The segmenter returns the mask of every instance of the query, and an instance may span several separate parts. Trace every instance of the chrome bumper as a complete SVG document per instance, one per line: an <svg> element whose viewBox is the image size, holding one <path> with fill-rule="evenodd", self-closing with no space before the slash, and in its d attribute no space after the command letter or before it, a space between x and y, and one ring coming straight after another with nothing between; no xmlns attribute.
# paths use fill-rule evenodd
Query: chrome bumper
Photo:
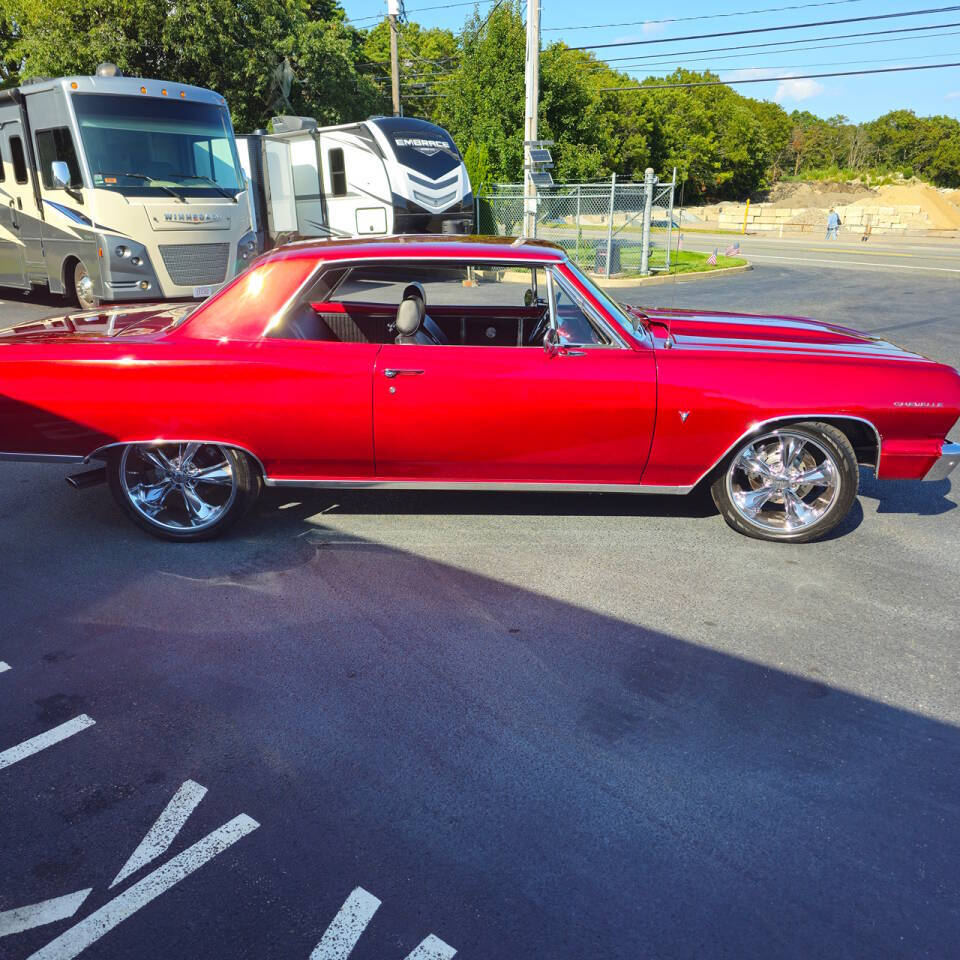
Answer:
<svg viewBox="0 0 960 960"><path fill-rule="evenodd" d="M943 443L941 450L941 455L924 477L924 481L938 481L947 478L960 462L960 443Z"/></svg>

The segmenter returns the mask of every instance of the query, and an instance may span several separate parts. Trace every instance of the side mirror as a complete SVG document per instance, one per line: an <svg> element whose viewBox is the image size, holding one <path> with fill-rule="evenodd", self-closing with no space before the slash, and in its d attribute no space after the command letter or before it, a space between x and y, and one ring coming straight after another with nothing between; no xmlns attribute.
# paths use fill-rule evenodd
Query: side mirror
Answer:
<svg viewBox="0 0 960 960"><path fill-rule="evenodd" d="M51 167L51 177L54 187L66 189L70 187L71 178L68 164L64 161L53 161Z"/></svg>
<svg viewBox="0 0 960 960"><path fill-rule="evenodd" d="M554 357L558 354L561 344L560 338L557 330L553 327L549 327L544 336L543 341L544 350L549 357Z"/></svg>

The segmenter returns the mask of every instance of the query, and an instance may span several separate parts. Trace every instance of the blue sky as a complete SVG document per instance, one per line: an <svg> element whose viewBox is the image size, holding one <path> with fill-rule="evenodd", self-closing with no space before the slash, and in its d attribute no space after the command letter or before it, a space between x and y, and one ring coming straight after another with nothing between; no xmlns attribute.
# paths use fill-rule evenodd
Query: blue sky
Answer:
<svg viewBox="0 0 960 960"><path fill-rule="evenodd" d="M717 71L723 79L759 76L781 76L960 61L960 11L707 40L673 41L685 36L807 22L850 18L950 6L949 0L887 2L883 0L835 0L808 5L812 0L729 0L722 4L693 0L681 6L657 5L644 21L639 5L629 0L613 0L591 6L575 0L542 0L541 17L544 45L558 38L572 46L639 40L656 42L594 51L601 59L632 58L615 63L637 76L668 72L676 66ZM807 109L823 117L843 114L855 121L869 120L894 108L911 108L919 114L946 114L960 119L960 67L895 74L763 82L735 86L742 94L779 102L786 110ZM407 0L408 18L424 25L457 29L472 12L470 4L426 10L452 0ZM346 14L360 26L369 27L386 11L386 0L345 0ZM840 38L836 35L952 24L938 29L870 36ZM718 51L711 48L790 41L758 49ZM588 24L621 24L597 29L574 29ZM492 0L477 5L482 14L491 7ZM672 17L690 18L665 22Z"/></svg>

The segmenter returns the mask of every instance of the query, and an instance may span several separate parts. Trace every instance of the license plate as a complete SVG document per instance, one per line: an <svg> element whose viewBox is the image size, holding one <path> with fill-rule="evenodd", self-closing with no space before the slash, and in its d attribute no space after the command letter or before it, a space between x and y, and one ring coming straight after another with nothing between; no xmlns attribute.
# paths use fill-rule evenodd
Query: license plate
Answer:
<svg viewBox="0 0 960 960"><path fill-rule="evenodd" d="M213 287L208 285L196 286L193 289L193 298L205 299L212 295L213 291Z"/></svg>

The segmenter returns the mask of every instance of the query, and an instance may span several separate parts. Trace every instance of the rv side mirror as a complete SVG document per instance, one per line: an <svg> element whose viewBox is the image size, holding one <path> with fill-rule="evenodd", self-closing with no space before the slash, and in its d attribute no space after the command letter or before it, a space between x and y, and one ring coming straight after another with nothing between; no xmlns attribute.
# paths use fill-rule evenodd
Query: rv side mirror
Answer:
<svg viewBox="0 0 960 960"><path fill-rule="evenodd" d="M51 178L55 188L61 188L65 189L70 187L71 178L68 164L64 161L53 161L51 167Z"/></svg>

